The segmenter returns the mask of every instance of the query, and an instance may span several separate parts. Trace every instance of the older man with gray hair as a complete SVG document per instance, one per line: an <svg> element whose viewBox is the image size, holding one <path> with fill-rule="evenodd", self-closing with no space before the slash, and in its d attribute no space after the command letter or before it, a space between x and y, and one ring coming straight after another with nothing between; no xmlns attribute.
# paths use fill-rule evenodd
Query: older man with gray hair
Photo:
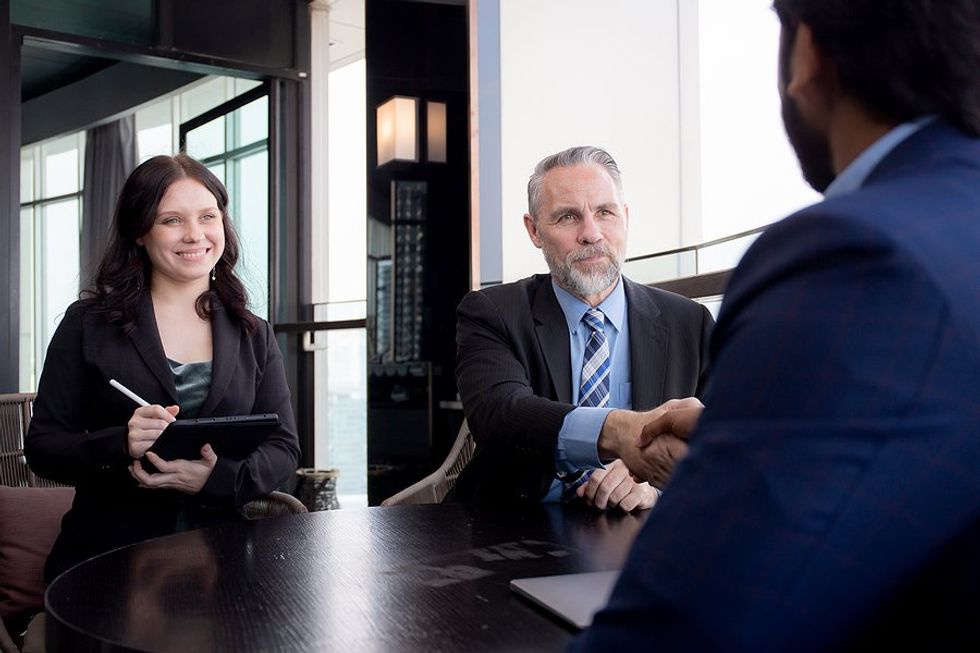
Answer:
<svg viewBox="0 0 980 653"><path fill-rule="evenodd" d="M713 322L706 308L685 298L630 281L621 275L629 220L619 167L601 147L579 146L548 156L537 165L528 183L528 211L523 220L532 243L542 250L550 272L468 294L458 307L458 386L467 420L477 442L476 454L459 478L453 494L455 500L487 503L516 500L581 501L601 509L614 508L629 511L653 506L676 461L686 453L686 442L672 434L656 440L641 453L638 445L644 424L670 409L700 404L696 398L704 390L708 338ZM651 481L635 482L634 474Z"/></svg>

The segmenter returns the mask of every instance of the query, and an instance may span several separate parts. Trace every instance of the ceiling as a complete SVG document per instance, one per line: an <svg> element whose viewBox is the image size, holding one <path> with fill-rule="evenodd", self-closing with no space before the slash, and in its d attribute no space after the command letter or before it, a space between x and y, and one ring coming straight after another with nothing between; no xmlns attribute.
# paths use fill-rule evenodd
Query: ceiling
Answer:
<svg viewBox="0 0 980 653"><path fill-rule="evenodd" d="M21 95L24 102L34 99L54 90L85 78L117 63L112 59L83 55L25 44L21 57ZM334 0L329 5L330 27L330 55L332 67L339 67L363 57L364 49L364 0Z"/></svg>

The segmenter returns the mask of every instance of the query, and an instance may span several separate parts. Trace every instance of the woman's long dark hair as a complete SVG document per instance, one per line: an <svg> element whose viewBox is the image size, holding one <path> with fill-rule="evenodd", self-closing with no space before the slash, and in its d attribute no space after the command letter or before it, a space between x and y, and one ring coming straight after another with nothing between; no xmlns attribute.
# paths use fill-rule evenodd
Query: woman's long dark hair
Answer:
<svg viewBox="0 0 980 653"><path fill-rule="evenodd" d="M139 165L130 175L124 185L116 206L110 240L104 252L96 274L93 287L83 292L82 296L96 303L111 323L120 324L127 333L135 326L136 313L143 293L149 290L152 265L145 249L136 242L154 226L160 201L173 183L182 179L192 179L202 184L216 199L222 216L225 244L223 253L215 268L215 278L209 290L198 297L195 310L202 319L209 319L217 303L222 305L237 321L244 332L251 333L256 325L254 316L247 310L247 295L244 286L233 271L239 256L239 242L227 210L228 194L223 184L206 166L183 153L175 156L156 156Z"/></svg>

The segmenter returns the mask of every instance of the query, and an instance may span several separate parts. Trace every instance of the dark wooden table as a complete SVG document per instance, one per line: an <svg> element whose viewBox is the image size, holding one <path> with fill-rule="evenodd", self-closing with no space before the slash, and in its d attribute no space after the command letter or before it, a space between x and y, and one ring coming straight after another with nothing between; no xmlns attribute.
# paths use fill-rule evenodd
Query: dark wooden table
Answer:
<svg viewBox="0 0 980 653"><path fill-rule="evenodd" d="M493 510L448 504L321 512L230 525L158 538L104 554L73 568L51 583L46 596L48 651L345 651L559 651L573 636L572 630L508 590L511 578L619 568L646 515L600 514L552 505L535 505Z"/></svg>

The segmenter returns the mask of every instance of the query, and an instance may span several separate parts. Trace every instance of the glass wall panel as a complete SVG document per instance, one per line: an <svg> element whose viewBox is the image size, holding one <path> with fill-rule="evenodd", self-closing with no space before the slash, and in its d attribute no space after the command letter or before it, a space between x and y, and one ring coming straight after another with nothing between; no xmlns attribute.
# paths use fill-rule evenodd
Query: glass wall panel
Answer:
<svg viewBox="0 0 980 653"><path fill-rule="evenodd" d="M233 89L233 96L237 96L242 94L251 89L261 85L262 81L248 79L234 78Z"/></svg>
<svg viewBox="0 0 980 653"><path fill-rule="evenodd" d="M203 159L223 153L226 149L225 134L225 117L222 116L187 133L186 146L186 152L191 156L197 159Z"/></svg>
<svg viewBox="0 0 980 653"><path fill-rule="evenodd" d="M367 385L365 361L366 357L366 329L361 329L322 331L316 334L317 344L325 342L325 348L317 350L314 357L315 377L314 381L318 396L315 408L315 420L317 427L314 465L319 468L335 468L339 470L337 492L342 508L367 507L367 474L366 399ZM325 304L316 307L317 319L324 319L326 314L331 312ZM363 318L363 303L359 303L361 314Z"/></svg>
<svg viewBox="0 0 980 653"><path fill-rule="evenodd" d="M743 237L712 245L706 245L698 250L698 273L704 273L725 270L736 266L745 252L760 234L754 233Z"/></svg>
<svg viewBox="0 0 980 653"><path fill-rule="evenodd" d="M41 288L36 326L37 342L41 349L37 353L37 360L43 365L44 352L56 327L68 306L78 298L79 286L79 216L80 200L74 199L52 203L42 207L41 216L36 233L37 254L36 285Z"/></svg>
<svg viewBox="0 0 980 653"><path fill-rule="evenodd" d="M172 155L175 149L173 136L172 99L168 98L146 107L136 112L136 123L138 150L140 163L156 155Z"/></svg>
<svg viewBox="0 0 980 653"><path fill-rule="evenodd" d="M268 276L269 260L268 237L268 158L265 150L243 158L238 162L238 178L234 185L237 190L237 216L233 215L240 237L242 253L238 271L247 288L251 310L258 315L267 319L269 314L268 297Z"/></svg>
<svg viewBox="0 0 980 653"><path fill-rule="evenodd" d="M32 202L35 198L34 191L34 152L35 148L25 148L21 153L20 190L20 203Z"/></svg>
<svg viewBox="0 0 980 653"><path fill-rule="evenodd" d="M67 137L56 140L41 146L41 153L43 170L42 179L41 198L49 198L78 192L81 188L80 155L83 139L81 134L73 134Z"/></svg>
<svg viewBox="0 0 980 653"><path fill-rule="evenodd" d="M225 163L221 162L222 163L214 163L207 166L223 184L227 184L225 177Z"/></svg>
<svg viewBox="0 0 980 653"><path fill-rule="evenodd" d="M248 104L235 112L236 135L235 140L235 147L242 147L266 139L268 135L268 98L264 96Z"/></svg>
<svg viewBox="0 0 980 653"><path fill-rule="evenodd" d="M366 274L351 274L352 270L362 269L367 253L366 194L366 99L365 63L362 59L330 72L329 77L328 108L328 168L329 174L328 209L328 295L330 302L362 300L366 297Z"/></svg>
<svg viewBox="0 0 980 653"><path fill-rule="evenodd" d="M180 122L185 122L210 110L225 102L228 98L227 89L227 77L213 77L207 81L192 87L181 93Z"/></svg>
<svg viewBox="0 0 980 653"><path fill-rule="evenodd" d="M34 307L34 216L35 211L32 205L21 209L20 214L20 274L19 333L19 388L21 392L32 392L35 388L33 323Z"/></svg>

